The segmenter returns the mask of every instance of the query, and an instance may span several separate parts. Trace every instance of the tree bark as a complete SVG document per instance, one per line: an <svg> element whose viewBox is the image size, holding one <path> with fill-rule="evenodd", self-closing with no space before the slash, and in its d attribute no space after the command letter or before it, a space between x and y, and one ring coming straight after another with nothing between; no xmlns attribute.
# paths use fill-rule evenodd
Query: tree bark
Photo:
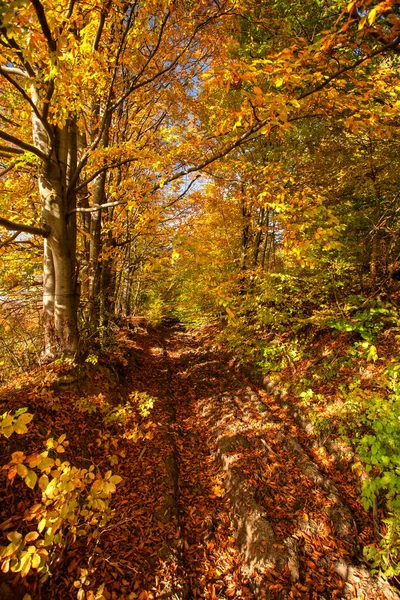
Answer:
<svg viewBox="0 0 400 600"><path fill-rule="evenodd" d="M0 216L0 227L4 227L6 229L10 231L15 231L27 233L35 235L40 235L44 237L48 236L50 232L46 228L26 225L19 223L14 222Z"/></svg>
<svg viewBox="0 0 400 600"><path fill-rule="evenodd" d="M34 113L33 118L33 138L35 145L47 158L43 160L39 175L39 189L42 202L42 217L49 234L45 241L43 294L44 358L49 361L61 355L72 356L76 353L78 344L76 260L76 213L68 214L75 202L74 194L69 195L67 191L69 177L76 164L76 128L73 121L68 121L64 128L52 127L53 139L49 139L49 131Z"/></svg>
<svg viewBox="0 0 400 600"><path fill-rule="evenodd" d="M89 309L88 319L90 328L93 333L100 326L100 302L101 280L101 250L102 244L101 240L102 222L103 215L101 209L90 213L90 239L89 262L89 301L88 305ZM103 170L93 181L93 205L102 206L106 200L105 188L107 177L107 170ZM107 147L109 142L109 129L111 122L111 116L109 116L105 126L102 141L102 147Z"/></svg>
<svg viewBox="0 0 400 600"><path fill-rule="evenodd" d="M260 212L259 218L258 221L258 227L257 234L255 240L253 258L253 265L255 268L258 264L258 258L260 250L262 240L264 221L265 214L265 210L263 207Z"/></svg>

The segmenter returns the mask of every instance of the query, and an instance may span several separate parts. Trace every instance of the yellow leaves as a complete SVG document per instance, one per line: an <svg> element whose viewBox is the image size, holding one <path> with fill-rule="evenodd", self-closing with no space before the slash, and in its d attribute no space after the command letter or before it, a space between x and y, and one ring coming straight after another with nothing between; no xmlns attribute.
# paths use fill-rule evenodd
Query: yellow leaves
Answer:
<svg viewBox="0 0 400 600"><path fill-rule="evenodd" d="M3 414L0 418L0 434L2 434L9 439L13 432L20 434L23 434L27 432L27 424L32 420L33 416L32 414L26 412L27 410L26 408L18 410L14 415L7 412Z"/></svg>
<svg viewBox="0 0 400 600"><path fill-rule="evenodd" d="M19 475L23 478L25 478L27 475L29 470L28 469L25 465L21 464L18 464L16 468L17 470L18 475Z"/></svg>
<svg viewBox="0 0 400 600"><path fill-rule="evenodd" d="M358 24L358 31L360 31L364 28L367 21L367 15L364 15L360 20Z"/></svg>
<svg viewBox="0 0 400 600"><path fill-rule="evenodd" d="M233 131L236 131L238 127L242 126L244 114L241 112L242 113L238 113L238 117L236 121L233 126ZM219 128L221 131L219 132L222 132L224 128L224 124L221 123Z"/></svg>
<svg viewBox="0 0 400 600"><path fill-rule="evenodd" d="M13 425L14 431L19 434L23 434L27 432L28 431L27 426L28 422L29 424L33 417L34 416L28 413L27 413L20 415L17 420Z"/></svg>
<svg viewBox="0 0 400 600"><path fill-rule="evenodd" d="M23 462L25 458L25 454L23 452L19 451L12 453L11 458L12 458L12 462L18 464L16 463L21 463Z"/></svg>
<svg viewBox="0 0 400 600"><path fill-rule="evenodd" d="M8 478L13 480L17 474L22 478L29 489L35 489L37 484L42 493L41 501L25 511L23 519L27 523L32 523L30 531L23 537L19 531L12 531L7 533L8 546L0 547L0 564L3 572L13 571L25 578L32 570L45 571L49 558L49 550L62 546L66 528L73 535L86 535L94 522L97 528L105 525L111 514L108 504L108 498L116 491L116 487L123 479L119 476L107 470L103 479L99 473L94 481L94 465L87 469L76 468L67 461L52 458L49 453L63 452L67 437L63 434L57 439L49 438L45 443L47 449L41 453L36 452L28 456L23 452L17 451L12 454L10 463L4 467L8 472ZM3 428L12 427L18 422L20 428L25 425L33 418L24 409L14 415L4 414L2 420ZM93 597L99 599L103 598L101 591ZM10 526L10 522L6 522L4 529ZM36 522L36 530L32 529L32 525ZM78 521L80 528L78 533L77 528ZM39 478L37 471L42 472Z"/></svg>
<svg viewBox="0 0 400 600"><path fill-rule="evenodd" d="M351 13L353 9L356 4L357 0L352 0L347 6L347 12L350 13Z"/></svg>
<svg viewBox="0 0 400 600"><path fill-rule="evenodd" d="M49 457L44 457L43 460L40 461L37 466L42 472L47 470L48 471L53 465L54 467L55 460ZM44 453L42 454L46 454L48 453Z"/></svg>
<svg viewBox="0 0 400 600"><path fill-rule="evenodd" d="M373 8L372 8L368 14L368 18L367 18L369 26L370 24L371 26L374 22L376 18L377 13L379 9L379 5L378 5Z"/></svg>
<svg viewBox="0 0 400 600"><path fill-rule="evenodd" d="M323 232L322 228L318 227L314 234L315 239L320 239Z"/></svg>
<svg viewBox="0 0 400 600"><path fill-rule="evenodd" d="M33 489L35 487L38 477L34 470L29 470L24 479L25 482L27 486L31 489Z"/></svg>
<svg viewBox="0 0 400 600"><path fill-rule="evenodd" d="M38 569L41 563L41 558L39 554L34 554L31 559L32 563L31 562L33 570L34 569Z"/></svg>
<svg viewBox="0 0 400 600"><path fill-rule="evenodd" d="M212 494L209 496L213 498L218 497L223 497L225 493L225 491L223 487L219 485L214 485L212 488Z"/></svg>
<svg viewBox="0 0 400 600"><path fill-rule="evenodd" d="M47 475L43 474L39 479L38 481L38 485L40 489L45 493L49 484L49 479Z"/></svg>
<svg viewBox="0 0 400 600"><path fill-rule="evenodd" d="M16 531L12 531L7 534L7 539L13 543L15 543L22 540L22 534Z"/></svg>
<svg viewBox="0 0 400 600"><path fill-rule="evenodd" d="M39 534L40 532L41 534L46 526L47 519L44 517L39 521L37 529L38 529Z"/></svg>
<svg viewBox="0 0 400 600"><path fill-rule="evenodd" d="M68 442L64 441L66 440L66 435L64 434L57 439L59 440L54 440L53 438L49 438L46 442L46 447L49 449L53 449L58 453L62 453L66 452L64 446L68 445ZM64 444L63 446L63 442L65 442Z"/></svg>

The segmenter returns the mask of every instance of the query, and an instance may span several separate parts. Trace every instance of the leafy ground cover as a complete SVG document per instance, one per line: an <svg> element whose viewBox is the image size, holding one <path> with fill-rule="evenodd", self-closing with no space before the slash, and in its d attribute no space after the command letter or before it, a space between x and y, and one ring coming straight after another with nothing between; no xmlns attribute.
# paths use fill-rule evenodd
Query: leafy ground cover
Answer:
<svg viewBox="0 0 400 600"><path fill-rule="evenodd" d="M399 427L398 341L400 336L396 305L379 300L366 300L360 297L353 300L354 306L334 317L327 317L322 310L315 312L312 318L292 319L292 328L268 337L258 335L257 344L247 345L244 356L244 362L249 354L253 362L257 361L267 387L284 396L292 412L308 433L312 432L320 444L339 452L341 458L359 476L361 497L364 507L372 513L377 540L365 546L364 551L376 570L395 578L399 575L400 530ZM234 334L230 343L236 343Z"/></svg>
<svg viewBox="0 0 400 600"><path fill-rule="evenodd" d="M30 379L16 380L1 390L2 411L14 415L19 408L27 407L26 415L9 437L1 437L2 491L1 526L4 549L16 544L3 555L2 590L12 584L14 597L87 599L218 598L397 598L395 590L373 574L362 556L362 547L377 544L372 511L366 511L361 502L356 473L342 462L340 470L333 457L295 422L286 403L264 389L237 367L235 360L215 341L217 330L209 326L191 333L176 327L129 333L120 330L118 343L108 355L90 356L85 369L73 370L62 363L32 373ZM54 505L43 475L59 484L58 509ZM68 468L88 478L87 488L71 483ZM47 519L39 536L36 514L41 513ZM28 472L15 464L23 451ZM37 480L26 474L42 470ZM21 415L12 420L13 428Z"/></svg>

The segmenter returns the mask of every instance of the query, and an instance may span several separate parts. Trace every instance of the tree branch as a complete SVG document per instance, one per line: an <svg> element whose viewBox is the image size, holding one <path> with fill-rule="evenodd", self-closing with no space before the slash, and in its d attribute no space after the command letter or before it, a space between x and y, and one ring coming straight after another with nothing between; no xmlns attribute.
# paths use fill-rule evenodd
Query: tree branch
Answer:
<svg viewBox="0 0 400 600"><path fill-rule="evenodd" d="M70 19L72 15L75 3L76 0L70 0L69 4L65 17L66 20Z"/></svg>
<svg viewBox="0 0 400 600"><path fill-rule="evenodd" d="M43 6L39 0L31 0L32 5L33 5L41 27L42 32L45 37L50 52L56 52L56 41L53 39L50 28L48 24Z"/></svg>
<svg viewBox="0 0 400 600"><path fill-rule="evenodd" d="M18 128L20 126L17 123L6 117L2 114L0 112L0 119L6 123L8 123L8 124Z"/></svg>
<svg viewBox="0 0 400 600"><path fill-rule="evenodd" d="M101 9L100 18L96 33L95 38L92 45L92 51L95 52L98 50L107 15L110 9L111 4L111 0L108 0L107 4Z"/></svg>
<svg viewBox="0 0 400 600"><path fill-rule="evenodd" d="M86 164L91 151L95 150L100 143L102 139L105 129L114 109L111 105L111 101L113 96L115 79L118 71L119 59L122 53L126 38L132 23L133 13L136 6L136 1L131 9L131 11L127 20L125 28L115 58L115 64L111 81L109 86L108 95L105 104L104 111L98 131L97 136L90 146L83 155L78 163L73 177L70 183L70 187L74 186L78 179L82 170Z"/></svg>
<svg viewBox="0 0 400 600"><path fill-rule="evenodd" d="M16 88L21 95L24 99L31 107L37 117L40 121L44 121L43 120L38 109L32 100L25 91L5 70L1 65L0 72L7 81Z"/></svg>
<svg viewBox="0 0 400 600"><path fill-rule="evenodd" d="M200 177L202 175L198 174L192 180L186 187L181 194L173 200L163 206L164 209L169 208L178 202L189 192L191 188Z"/></svg>
<svg viewBox="0 0 400 600"><path fill-rule="evenodd" d="M30 77L35 77L35 72L29 63L24 60L24 57L20 47L14 39L15 38L9 38L7 34L7 30L5 27L1 27L0 32L4 37L8 43L1 42L2 45L8 48L11 48L16 51L18 57L21 63L24 67Z"/></svg>
<svg viewBox="0 0 400 600"><path fill-rule="evenodd" d="M115 202L111 202L99 205L98 204L91 207L77 207L68 212L67 215L69 215L75 213L90 213L99 211L103 209L104 208L114 207L115 206L127 204L127 202L125 201L113 201Z"/></svg>
<svg viewBox="0 0 400 600"><path fill-rule="evenodd" d="M50 232L50 229L46 227L40 227L32 226L16 223L2 217L0 217L0 227L3 227L8 230L13 231L33 234L34 235L40 235L45 238L49 236Z"/></svg>
<svg viewBox="0 0 400 600"><path fill-rule="evenodd" d="M2 66L1 69L3 73L7 73L7 74L20 76L25 77L29 77L28 73L23 71L23 70L16 67L12 67Z"/></svg>
<svg viewBox="0 0 400 600"><path fill-rule="evenodd" d="M112 111L116 109L133 91L153 81L176 66L177 63L189 46L194 38L197 31L192 35L187 46L184 49L166 68L162 69L154 76L143 82L139 86L137 83L140 78L145 71L152 60L159 50L165 28L171 14L169 10L167 10L161 25L156 43L154 47L138 74L134 77L133 81L126 92L115 102L111 108Z"/></svg>
<svg viewBox="0 0 400 600"><path fill-rule="evenodd" d="M135 162L139 159L135 158L128 158L113 164L107 165L101 168L96 171L89 177L85 180L79 184L80 185L73 190L78 193L80 190L84 188L99 175L103 172L109 169L117 168L124 165L133 162Z"/></svg>
<svg viewBox="0 0 400 600"><path fill-rule="evenodd" d="M4 145L0 145L0 152L4 152L8 154L16 154L20 155L24 153L24 151L23 150L19 148L15 148L8 146Z"/></svg>
<svg viewBox="0 0 400 600"><path fill-rule="evenodd" d="M0 178L4 177L6 174L15 168L16 164L15 161L8 166L3 169L0 173Z"/></svg>
<svg viewBox="0 0 400 600"><path fill-rule="evenodd" d="M44 161L47 161L47 156L42 152L34 146L23 141L16 137L5 132L0 130L0 138L17 146L21 149L32 153L36 155ZM21 153L19 152L15 152L16 149L8 146L1 148L11 153Z"/></svg>
<svg viewBox="0 0 400 600"><path fill-rule="evenodd" d="M389 50L394 49L400 44L400 36L398 36L390 43L382 46L370 54L366 55L353 63L342 68L337 71L330 76L324 81L320 84L314 88L305 92L297 97L297 100L303 99L325 88L329 83L343 74L356 68L368 60L373 58Z"/></svg>
<svg viewBox="0 0 400 600"><path fill-rule="evenodd" d="M20 233L22 232L18 231L16 232L8 238L0 243L0 248L2 248L8 245L9 244L20 235Z"/></svg>

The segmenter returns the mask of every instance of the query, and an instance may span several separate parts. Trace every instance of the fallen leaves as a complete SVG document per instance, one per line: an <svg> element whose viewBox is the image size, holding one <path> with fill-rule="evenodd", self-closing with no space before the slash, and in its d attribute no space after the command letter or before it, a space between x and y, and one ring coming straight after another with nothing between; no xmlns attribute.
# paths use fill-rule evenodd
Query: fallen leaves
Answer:
<svg viewBox="0 0 400 600"><path fill-rule="evenodd" d="M349 546L335 531L328 513L333 501L303 471L299 462L285 447L285 436L302 436L286 409L264 392L258 393L239 377L220 348L212 345L212 337L204 328L204 338L179 331L138 334L132 342L140 356L140 367L129 366L129 378L120 384L122 398L113 399L104 373L91 383L84 395L73 388L67 389L46 407L46 394L32 392L30 410L39 416L31 424L33 446L38 445L51 434L54 448L48 450L61 452L70 460L88 462L105 472L104 481L112 490L119 483L112 505L114 518L101 533L92 538L77 539L57 569L58 574L42 592L43 600L59 597L75 600L77 588L89 600L103 583L105 600L150 600L189 588L194 599L232 598L253 599L254 576L262 578L264 589L273 598L285 590L289 598L315 600L322 595L340 599L344 583L331 566L340 557L349 557ZM220 415L219 435L241 435L249 441L247 445L235 447L229 454L246 479L247 486L265 512L276 537L275 551L286 552L286 539L295 540L301 580L292 582L286 565L281 571L272 567L260 574L249 575L236 542L235 516L227 498L222 474L215 459L216 435L211 428L206 406L211 406L213 415ZM107 404L119 404L133 392L158 398L149 415L144 417L133 407L132 417L120 426L103 424L102 411ZM30 481L34 493L41 493L29 471L18 472L26 452L32 454L24 461L47 460L50 468L53 458L40 458L32 447L12 456L14 462L8 486L18 481L17 473ZM13 495L5 491L3 499L1 530L18 529L18 520L11 514ZM320 448L314 455L331 472L335 467ZM86 564L88 582L73 589L72 581L80 583L79 572ZM30 505L25 496L16 508L22 516ZM341 488L345 500L355 498L348 483ZM164 523L157 518L157 508L168 509ZM21 400L17 395L13 401L16 408ZM41 469L45 470L47 463L41 462Z"/></svg>

